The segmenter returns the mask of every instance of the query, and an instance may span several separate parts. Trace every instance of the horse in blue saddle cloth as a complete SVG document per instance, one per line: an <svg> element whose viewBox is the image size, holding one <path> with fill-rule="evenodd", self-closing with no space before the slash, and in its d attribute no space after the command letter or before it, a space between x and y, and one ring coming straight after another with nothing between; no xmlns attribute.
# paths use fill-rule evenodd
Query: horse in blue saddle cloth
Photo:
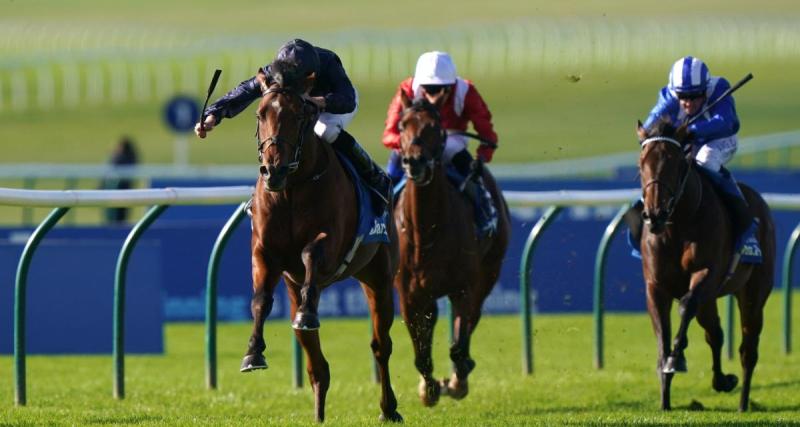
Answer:
<svg viewBox="0 0 800 427"><path fill-rule="evenodd" d="M287 72L279 81L265 87L257 111L257 136L261 177L257 182L252 204L252 269L254 294L252 299L253 329L240 371L245 372L268 368L263 353L266 348L263 333L264 322L271 312L275 289L281 278L286 282L295 335L306 352L306 368L315 398L315 414L317 421L324 421L326 396L330 385L330 370L321 348L319 332L318 306L321 292L330 285L351 276L359 280L370 309L373 329L371 344L381 386L381 419L393 421L403 421L397 410L397 400L391 386L389 360L392 350L390 330L394 317L392 282L398 263L396 229L385 213L375 218L369 189L359 187L357 168L314 133L314 125L321 110L303 96L313 84L313 76L294 78ZM379 202L379 211L385 211L385 205Z"/></svg>
<svg viewBox="0 0 800 427"><path fill-rule="evenodd" d="M650 128L638 127L641 149L639 164L643 202L641 207L644 226L641 230L640 246L643 270L647 291L647 305L658 343L657 369L661 380L661 408L671 409L670 386L674 373L688 371L684 352L688 344L687 331L690 322L694 317L706 331L706 340L712 351L712 387L717 391L731 392L739 381L735 375L723 373L721 366L723 335L715 299L731 293L736 297L741 315L742 343L739 350L743 372L743 379L739 411L747 411L752 376L758 357L758 344L763 322L763 309L774 283L775 232L770 210L761 196L747 185L738 184L749 215L757 220L754 236L760 243L760 263L737 263L737 235L732 224L733 216L725 206L723 193L716 190L712 178L698 168L686 149L689 143L685 124L675 129L666 121L660 121ZM680 325L672 343L670 315L673 300L679 300Z"/></svg>
<svg viewBox="0 0 800 427"><path fill-rule="evenodd" d="M419 395L424 405L434 406L442 393L459 400L468 394L468 376L476 365L470 354L470 340L481 316L481 306L497 281L509 240L510 231L508 210L502 194L488 170L482 170L482 176L498 213L496 232L481 236L474 224L472 203L447 179L442 160L445 136L436 108L424 99L411 104L408 98L401 94L405 106L400 124L402 163L407 180L406 187L399 196L394 211L400 254L400 265L394 283L400 297L400 308L411 337L415 354L415 365L422 377L419 387ZM453 372L449 379L438 381L433 377L432 346L433 332L437 317L437 299L447 296L450 300L455 318L450 357L453 362Z"/></svg>

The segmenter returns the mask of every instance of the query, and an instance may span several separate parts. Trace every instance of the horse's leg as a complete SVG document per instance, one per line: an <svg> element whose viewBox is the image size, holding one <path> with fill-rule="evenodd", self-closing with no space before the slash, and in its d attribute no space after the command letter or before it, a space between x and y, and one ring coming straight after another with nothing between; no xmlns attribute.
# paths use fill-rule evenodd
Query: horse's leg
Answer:
<svg viewBox="0 0 800 427"><path fill-rule="evenodd" d="M251 311L253 318L253 330L248 345L248 349L240 367L240 372L247 372L259 369L267 369L267 364L262 352L266 347L263 337L263 326L264 322L272 310L274 289L280 277L280 269L268 266L260 249L256 248L253 252L252 258L253 296L251 302Z"/></svg>
<svg viewBox="0 0 800 427"><path fill-rule="evenodd" d="M697 318L698 323L704 328L706 341L711 348L712 356L712 369L713 373L712 384L713 389L719 392L730 392L735 388L738 382L738 378L732 374L727 375L723 373L721 366L721 355L724 338L723 330L720 325L720 320L715 299L709 299L702 304L698 309Z"/></svg>
<svg viewBox="0 0 800 427"><path fill-rule="evenodd" d="M673 347L664 369L668 372L687 372L687 366L684 351L688 345L687 331L690 323L697 313L698 307L701 302L707 300L706 289L710 284L707 280L710 271L707 268L692 274L690 281L689 291L680 299L678 312L680 317L680 321L678 330L673 341Z"/></svg>
<svg viewBox="0 0 800 427"><path fill-rule="evenodd" d="M419 397L425 406L434 406L438 402L441 392L441 385L433 376L432 345L434 328L438 315L438 308L435 300L425 298L418 301L406 301L403 313L412 341L415 357L414 363L416 368L421 375L421 380L419 386Z"/></svg>
<svg viewBox="0 0 800 427"><path fill-rule="evenodd" d="M306 353L306 368L312 390L313 390L315 399L315 413L316 421L320 422L324 421L325 415L325 405L327 392L330 384L330 372L328 363L321 350L319 335L317 330L305 330L295 329L295 335ZM298 311L298 303L302 296L302 291L298 285L287 281L287 286L290 303L290 313L294 318Z"/></svg>
<svg viewBox="0 0 800 427"><path fill-rule="evenodd" d="M317 237L302 250L301 256L305 269L305 278L299 294L299 305L296 313L293 317L292 327L297 330L314 330L319 329L320 324L317 312L317 308L320 295L317 285L317 279L320 275L319 269L320 265L320 261L324 259L324 246L327 240L327 233L318 233Z"/></svg>
<svg viewBox="0 0 800 427"><path fill-rule="evenodd" d="M454 313L454 335L450 350L450 358L453 362L454 371L450 379L443 382L443 392L454 399L463 399L468 393L468 375L475 368L475 363L469 353L471 337L475 324L472 314L471 298L468 292L449 297ZM471 283L468 288L473 289Z"/></svg>
<svg viewBox="0 0 800 427"><path fill-rule="evenodd" d="M393 294L391 284L391 273L387 266L384 270L384 276L382 280L374 281L370 280L371 284L363 280L361 284L371 312L373 334L370 346L377 364L382 393L380 405L382 410L381 420L400 422L404 419L397 411L397 401L391 385L389 369L389 361L392 351L392 341L389 333L393 322L394 313ZM380 252L389 252L382 249Z"/></svg>
<svg viewBox="0 0 800 427"><path fill-rule="evenodd" d="M769 290L765 295L761 295L761 289L750 289L759 287L753 285L753 277L743 290L736 295L741 316L742 342L739 348L740 358L743 371L743 380L739 408L740 412L747 411L749 406L749 396L752 376L759 357L758 349L759 338L763 325L763 309Z"/></svg>
<svg viewBox="0 0 800 427"><path fill-rule="evenodd" d="M648 311L657 340L658 357L657 360L657 373L660 379L661 391L661 410L671 410L670 397L670 388L674 372L665 372L664 367L666 363L666 356L670 351L670 341L671 329L670 312L672 304L672 298L653 284L648 283L647 288L647 305Z"/></svg>

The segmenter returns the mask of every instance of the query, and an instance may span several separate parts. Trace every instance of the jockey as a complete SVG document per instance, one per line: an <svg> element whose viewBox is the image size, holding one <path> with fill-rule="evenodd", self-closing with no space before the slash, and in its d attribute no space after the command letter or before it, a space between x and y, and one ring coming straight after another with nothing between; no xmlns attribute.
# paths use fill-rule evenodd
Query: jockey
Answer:
<svg viewBox="0 0 800 427"><path fill-rule="evenodd" d="M692 145L693 157L702 172L712 180L721 191L720 195L731 210L734 231L737 238L735 254L741 251L746 239L755 231L754 217L750 212L746 201L731 173L723 166L732 159L738 147L737 133L740 127L733 98L730 94L688 127L688 135ZM691 56L687 56L676 61L670 71L668 85L661 89L657 103L653 108L644 125L645 130L666 115L672 123L681 123L697 115L705 106L719 98L730 86L729 82L724 78L711 75L705 63Z"/></svg>
<svg viewBox="0 0 800 427"><path fill-rule="evenodd" d="M349 159L360 175L384 204L388 204L391 188L390 180L383 170L371 159L369 155L344 128L352 121L358 108L358 95L346 73L338 56L333 51L313 46L302 39L294 39L283 45L277 53L275 60L287 61L297 64L305 76L314 74L316 78L313 88L304 96L319 107L322 112L314 127L315 134ZM263 96L260 81L266 81L267 85L272 84L271 63L259 69L256 76L243 82L206 109L204 129L200 130L200 122L195 125L195 132L201 139L225 118L232 118L241 112L255 100Z"/></svg>
<svg viewBox="0 0 800 427"><path fill-rule="evenodd" d="M392 150L386 170L394 183L402 178L399 123L403 112L403 106L400 93L404 92L408 98L413 100L425 97L429 102L438 107L442 126L449 131L465 132L470 121L481 138L496 144L497 136L493 128L491 113L483 99L471 81L458 77L452 58L445 52L433 51L422 54L418 59L414 76L406 79L401 82L389 106L382 141L385 146ZM449 132L443 154L444 164L452 164L462 177L468 176L473 166L473 159L467 148L467 140L465 136ZM493 229L497 217L490 195L486 190L482 178L474 179L465 183L464 191L480 204L485 221L480 225L485 229ZM477 157L486 164L491 161L495 148L481 144L477 149Z"/></svg>

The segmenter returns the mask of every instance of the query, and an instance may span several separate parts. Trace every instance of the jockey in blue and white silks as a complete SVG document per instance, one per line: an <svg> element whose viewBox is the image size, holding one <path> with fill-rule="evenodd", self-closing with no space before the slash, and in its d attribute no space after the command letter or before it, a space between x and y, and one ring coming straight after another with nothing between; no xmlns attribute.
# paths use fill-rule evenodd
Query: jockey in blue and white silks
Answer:
<svg viewBox="0 0 800 427"><path fill-rule="evenodd" d="M688 127L688 133L692 146L693 156L701 171L710 178L722 192L721 195L733 214L732 220L737 239L735 251L739 252L744 244L744 240L752 234L756 227L746 202L731 173L724 167L733 157L738 147L737 133L740 127L733 97L729 95L714 106ZM686 56L676 61L670 71L668 84L660 90L658 101L651 111L644 125L646 130L663 117L668 117L671 123L679 124L695 116L709 104L715 101L730 87L730 83L723 77L712 76L704 62L691 56Z"/></svg>

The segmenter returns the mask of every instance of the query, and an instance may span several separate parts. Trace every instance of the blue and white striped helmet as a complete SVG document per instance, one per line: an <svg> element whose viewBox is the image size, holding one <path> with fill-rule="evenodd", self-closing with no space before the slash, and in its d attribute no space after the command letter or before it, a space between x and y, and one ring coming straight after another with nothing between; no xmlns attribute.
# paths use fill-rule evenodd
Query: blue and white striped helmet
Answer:
<svg viewBox="0 0 800 427"><path fill-rule="evenodd" d="M710 78L709 70L705 63L699 59L691 56L686 56L676 61L671 69L669 77L669 90L677 94L688 94L686 95L699 94L705 92Z"/></svg>

